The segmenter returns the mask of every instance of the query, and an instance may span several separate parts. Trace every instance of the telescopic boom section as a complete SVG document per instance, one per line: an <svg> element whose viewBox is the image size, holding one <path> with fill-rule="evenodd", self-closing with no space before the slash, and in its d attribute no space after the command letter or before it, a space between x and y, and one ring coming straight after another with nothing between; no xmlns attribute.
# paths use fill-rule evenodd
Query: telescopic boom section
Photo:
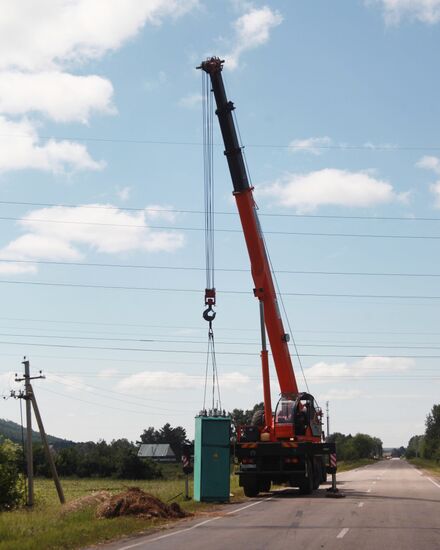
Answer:
<svg viewBox="0 0 440 550"><path fill-rule="evenodd" d="M264 319L282 396L289 396L299 394L288 346L289 336L285 332L281 317L270 267L266 253L264 241L253 195L253 188L249 183L241 148L239 143L232 113L235 105L227 99L222 76L222 69L223 61L218 58L214 57L202 62L200 68L209 74L217 107L216 112L219 122L225 148L225 152L233 185L236 202L250 259L252 274L255 286L254 294L263 303Z"/></svg>

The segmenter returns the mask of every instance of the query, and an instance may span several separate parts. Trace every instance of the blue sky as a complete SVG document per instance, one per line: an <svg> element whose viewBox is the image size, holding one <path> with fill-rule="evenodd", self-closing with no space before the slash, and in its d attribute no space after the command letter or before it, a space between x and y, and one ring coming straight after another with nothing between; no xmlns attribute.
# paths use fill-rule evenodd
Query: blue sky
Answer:
<svg viewBox="0 0 440 550"><path fill-rule="evenodd" d="M423 432L426 413L438 399L439 303L440 144L438 138L440 78L438 68L440 5L438 0L315 1L110 0L19 2L0 2L0 190L0 289L3 298L0 319L0 393L7 396L23 355L29 356L33 370L43 370L48 378L34 384L49 433L78 440L124 437L135 440L145 427L179 423L193 433L193 418L202 405L208 328L202 318L204 283L203 185L201 75L194 67L209 54L226 58L224 77L230 98L234 103L267 242L310 389L320 402L330 401L332 430L348 433L365 432L381 437L387 446L405 444L411 435ZM250 407L262 398L258 352L258 304L254 300L247 256L231 194L232 189L216 125L215 138L216 248L218 303L215 324L223 408ZM1 417L19 420L18 401L2 401ZM294 357L300 388L306 388ZM279 390L273 379L273 400Z"/></svg>

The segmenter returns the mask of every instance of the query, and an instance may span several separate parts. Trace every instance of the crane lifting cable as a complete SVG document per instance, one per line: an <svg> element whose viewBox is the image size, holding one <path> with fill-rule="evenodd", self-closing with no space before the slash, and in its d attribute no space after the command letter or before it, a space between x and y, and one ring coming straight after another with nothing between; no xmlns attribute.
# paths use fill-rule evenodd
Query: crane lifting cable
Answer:
<svg viewBox="0 0 440 550"><path fill-rule="evenodd" d="M204 172L205 228L205 250L206 272L205 303L206 308L203 313L203 318L209 323L208 336L208 345L206 362L203 407L203 411L206 411L206 404L208 385L208 379L211 378L212 385L211 414L215 414L215 411L221 411L221 398L215 349L214 334L212 324L217 313L213 309L216 304L216 296L214 276L215 271L214 258L214 184L213 161L213 122L214 104L211 89L209 74L202 72L203 121L203 150Z"/></svg>

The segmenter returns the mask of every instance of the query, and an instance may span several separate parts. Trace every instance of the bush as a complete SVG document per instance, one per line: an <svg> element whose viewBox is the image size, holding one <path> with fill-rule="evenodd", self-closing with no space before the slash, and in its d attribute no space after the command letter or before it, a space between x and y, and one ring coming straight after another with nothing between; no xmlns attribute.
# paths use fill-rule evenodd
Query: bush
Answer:
<svg viewBox="0 0 440 550"><path fill-rule="evenodd" d="M23 492L20 486L20 474L18 465L20 448L9 440L5 440L0 445L0 510L8 510L13 508L19 504L23 496Z"/></svg>

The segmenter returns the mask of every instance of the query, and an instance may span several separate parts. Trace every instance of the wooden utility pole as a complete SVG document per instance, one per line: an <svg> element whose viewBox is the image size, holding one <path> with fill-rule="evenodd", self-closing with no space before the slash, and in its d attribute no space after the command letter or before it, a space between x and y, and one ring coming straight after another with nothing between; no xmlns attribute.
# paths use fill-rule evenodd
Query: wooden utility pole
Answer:
<svg viewBox="0 0 440 550"><path fill-rule="evenodd" d="M20 381L24 380L25 386L25 391L24 396L26 407L26 452L27 468L28 490L27 506L32 507L34 503L33 465L32 433L32 422L31 405L30 394L31 390L30 377L30 364L25 357L23 363L24 367L24 379L16 379L16 381Z"/></svg>
<svg viewBox="0 0 440 550"><path fill-rule="evenodd" d="M26 413L27 443L26 447L28 487L28 491L27 506L32 507L34 503L33 468L32 437L32 424L31 407L33 407L44 448L47 460L49 464L60 502L64 504L65 500L63 490L57 472L53 457L48 442L42 419L33 389L30 381L34 379L44 379L45 377L41 373L37 376L33 377L30 376L30 362L25 357L23 363L25 371L23 378L15 378L16 382L24 381L25 385L25 394L18 397L26 399Z"/></svg>

